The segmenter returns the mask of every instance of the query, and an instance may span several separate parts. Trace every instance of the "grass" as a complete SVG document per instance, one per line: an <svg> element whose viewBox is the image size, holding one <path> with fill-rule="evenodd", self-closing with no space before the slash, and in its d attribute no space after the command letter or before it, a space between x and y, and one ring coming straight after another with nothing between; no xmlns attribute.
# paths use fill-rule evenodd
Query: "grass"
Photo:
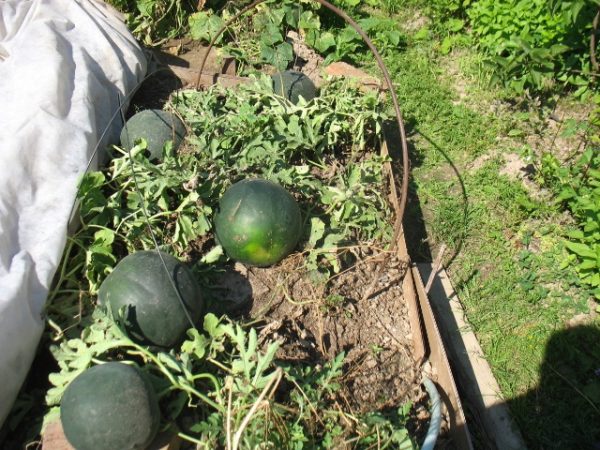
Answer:
<svg viewBox="0 0 600 450"><path fill-rule="evenodd" d="M444 57L436 51L440 43L428 33L428 39L417 39L427 33L417 30L405 30L409 36L406 50L388 56L386 62L394 80L412 144L412 184L407 233L415 259L429 259L443 242L450 248L445 263L498 382L529 447L567 449L590 448L600 442L600 380L596 371L600 366L600 321L589 315L590 290L580 285L572 268L560 268L560 262L567 256L560 240L569 226L569 218L553 205L546 194L515 176L504 174L506 155L520 154L530 135L549 133L544 118L550 109L542 105L511 105L504 101L506 93L486 86L482 81L477 55L465 48ZM400 24L408 23L415 11L407 10L398 17ZM577 340L596 342L586 349ZM573 317L585 319L584 325L573 321ZM413 237L423 238L415 245Z"/></svg>

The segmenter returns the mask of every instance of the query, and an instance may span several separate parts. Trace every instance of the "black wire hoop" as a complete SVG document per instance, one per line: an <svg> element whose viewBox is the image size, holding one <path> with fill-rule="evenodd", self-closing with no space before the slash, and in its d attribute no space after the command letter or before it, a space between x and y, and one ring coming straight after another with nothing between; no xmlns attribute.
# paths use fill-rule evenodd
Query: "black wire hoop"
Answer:
<svg viewBox="0 0 600 450"><path fill-rule="evenodd" d="M396 245L397 240L401 232L403 216L405 212L408 194L409 172L409 161L408 146L404 124L401 113L397 96L388 70L379 52L373 43L361 27L345 12L325 0L313 0L331 11L340 17L358 33L370 50L374 57L383 75L385 82L390 93L400 136L400 141L402 152L402 179L400 189L400 198L398 202L397 195L394 204L396 211L396 220L394 226L394 245ZM199 90L201 77L209 54L216 42L232 23L237 20L243 15L269 0L255 0L230 18L225 23L216 33L209 44L200 64L198 76L195 88ZM395 185L391 164L390 167L392 192L396 192Z"/></svg>

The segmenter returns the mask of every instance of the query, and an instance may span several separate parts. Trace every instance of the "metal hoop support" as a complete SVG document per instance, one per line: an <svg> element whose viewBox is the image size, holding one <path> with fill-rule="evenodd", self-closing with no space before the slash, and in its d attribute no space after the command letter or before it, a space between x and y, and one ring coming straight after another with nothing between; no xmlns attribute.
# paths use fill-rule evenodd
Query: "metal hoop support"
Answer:
<svg viewBox="0 0 600 450"><path fill-rule="evenodd" d="M392 80L380 54L370 39L358 24L345 12L325 0L313 0L330 10L343 19L359 34L374 56L383 76L390 93L400 134L402 153L402 179L400 193L400 199L396 215L396 222L394 226L394 246L399 236L408 196L409 164L408 146L404 124L401 113L397 96L393 86ZM213 37L202 59L196 84L196 89L199 89L201 76L209 54L218 39L229 26L243 15L268 0L255 0L229 19L217 32ZM394 183L393 176L391 182Z"/></svg>

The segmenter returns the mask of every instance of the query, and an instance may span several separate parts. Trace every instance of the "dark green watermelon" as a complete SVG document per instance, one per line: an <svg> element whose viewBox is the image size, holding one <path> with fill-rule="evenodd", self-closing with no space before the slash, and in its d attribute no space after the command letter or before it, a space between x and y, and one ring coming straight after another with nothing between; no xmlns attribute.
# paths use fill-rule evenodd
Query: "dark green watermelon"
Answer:
<svg viewBox="0 0 600 450"><path fill-rule="evenodd" d="M286 98L293 103L297 104L301 95L306 101L309 101L316 97L317 91L315 85L307 76L300 72L288 70L289 71L280 72L273 75L271 77L273 81L273 90L276 94Z"/></svg>
<svg viewBox="0 0 600 450"><path fill-rule="evenodd" d="M160 421L160 415L157 398L149 382L138 368L116 362L112 362L88 368L73 380L66 389L61 400L60 412L61 420L66 437L70 444L78 450L118 450L146 449L157 433Z"/></svg>
<svg viewBox="0 0 600 450"><path fill-rule="evenodd" d="M194 324L201 318L203 306L200 290L195 278L189 268L172 256L161 252L166 267L166 271L157 251L139 251L122 259L100 287L98 296L100 304L110 308L114 317L119 321L119 311L125 307L124 325L130 337L139 342L165 347L172 347L178 344L191 324L183 308L184 304ZM172 280L181 296L181 300L173 287Z"/></svg>
<svg viewBox="0 0 600 450"><path fill-rule="evenodd" d="M185 126L179 118L174 114L162 110L152 109L138 112L128 120L123 128L120 136L121 146L126 149L131 149L137 140L141 138L145 139L147 143L147 148L150 153L150 159L161 159L164 146L167 141L172 141L174 151L178 148L182 142L186 134L186 130Z"/></svg>
<svg viewBox="0 0 600 450"><path fill-rule="evenodd" d="M229 257L246 264L258 266L269 266L281 260L296 247L302 231L302 219L299 206L291 194L278 184L262 179L247 179L239 182L230 187L219 201L219 209L214 218L217 238Z"/></svg>

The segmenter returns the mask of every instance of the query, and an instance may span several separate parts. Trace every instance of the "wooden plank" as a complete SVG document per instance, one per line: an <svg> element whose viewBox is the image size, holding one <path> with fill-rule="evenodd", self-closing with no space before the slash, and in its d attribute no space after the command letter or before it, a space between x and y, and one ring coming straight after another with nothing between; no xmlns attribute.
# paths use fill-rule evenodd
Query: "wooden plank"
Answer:
<svg viewBox="0 0 600 450"><path fill-rule="evenodd" d="M244 77L214 72L205 71L201 74L199 87L209 87L215 84L221 85L225 87L233 87L242 84L246 84L251 82L251 79ZM195 87L198 79L198 70L194 69L169 65L169 69L182 81L183 87Z"/></svg>
<svg viewBox="0 0 600 450"><path fill-rule="evenodd" d="M64 433L62 425L59 419L57 419L47 424L43 431L42 438L42 450L75 450L73 446L68 442ZM160 433L154 440L146 450L179 450L181 446L181 439L176 435L165 433Z"/></svg>
<svg viewBox="0 0 600 450"><path fill-rule="evenodd" d="M485 434L490 443L500 450L521 450L527 448L520 433L513 421L505 401L500 394L500 388L485 357L477 339L465 317L464 311L445 270L441 269L435 276L430 291L431 305L440 326L441 333L450 355L457 378L458 383L465 395L465 399L477 415L484 429ZM430 264L420 264L419 269L424 279L428 277L432 269Z"/></svg>
<svg viewBox="0 0 600 450"><path fill-rule="evenodd" d="M421 366L425 360L426 356L426 349L424 332L415 289L412 271L408 268L402 282L402 288L403 296L407 304L409 321L411 326L411 330L413 345L413 357L416 363ZM397 254L400 260L403 260L410 264L410 259L404 237L404 233L403 228L397 240Z"/></svg>
<svg viewBox="0 0 600 450"><path fill-rule="evenodd" d="M56 420L47 424L43 431L42 438L42 450L74 450L74 448L70 445L65 436L60 420Z"/></svg>
<svg viewBox="0 0 600 450"><path fill-rule="evenodd" d="M249 82L248 78L235 76L237 72L235 59L229 56L222 56L219 48L215 47L207 54L207 47L185 38L184 40L173 40L164 45L162 49L152 51L153 56L160 65L167 66L181 81L184 87L196 87L200 66L205 55L207 55L200 81L199 86L206 87L216 84L230 87Z"/></svg>
<svg viewBox="0 0 600 450"><path fill-rule="evenodd" d="M161 49L153 50L153 54L157 61L164 65L199 70L202 61L207 52L207 46L203 46L190 40L182 40L165 44ZM213 47L206 59L204 71L232 75L236 75L236 64L235 59L230 56L222 55L219 48Z"/></svg>
<svg viewBox="0 0 600 450"><path fill-rule="evenodd" d="M438 387L449 421L449 429L454 443L459 449L472 450L473 448L462 406L441 336L419 272L416 266L412 266L412 271L419 302L430 350L429 359L436 373Z"/></svg>
<svg viewBox="0 0 600 450"><path fill-rule="evenodd" d="M413 358L420 367L424 363L426 355L426 348L423 333L423 327L419 310L412 272L408 271L403 280L402 287L403 295L407 304L409 320L411 326L411 330L413 345Z"/></svg>

